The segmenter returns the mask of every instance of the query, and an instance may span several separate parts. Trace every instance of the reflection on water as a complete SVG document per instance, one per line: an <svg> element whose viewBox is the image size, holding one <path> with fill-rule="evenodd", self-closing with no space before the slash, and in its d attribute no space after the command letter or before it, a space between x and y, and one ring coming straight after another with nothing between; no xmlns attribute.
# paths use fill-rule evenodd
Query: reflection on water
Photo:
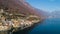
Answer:
<svg viewBox="0 0 60 34"><path fill-rule="evenodd" d="M54 34L60 33L60 18L51 18L47 19L40 24L30 31L29 30L29 34L39 34L50 33L51 34L52 33L56 33Z"/></svg>
<svg viewBox="0 0 60 34"><path fill-rule="evenodd" d="M30 29L32 30L28 29L23 31L19 31L19 32L13 34L59 34L60 32L60 18L51 18L44 20L44 21L36 26L36 27Z"/></svg>

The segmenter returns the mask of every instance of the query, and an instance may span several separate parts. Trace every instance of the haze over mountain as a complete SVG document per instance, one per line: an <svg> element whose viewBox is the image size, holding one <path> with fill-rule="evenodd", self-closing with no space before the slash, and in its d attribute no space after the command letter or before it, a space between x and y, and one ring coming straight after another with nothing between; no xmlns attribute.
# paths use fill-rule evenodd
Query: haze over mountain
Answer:
<svg viewBox="0 0 60 34"><path fill-rule="evenodd" d="M55 11L51 12L51 15L49 15L53 18L60 18L60 11Z"/></svg>
<svg viewBox="0 0 60 34"><path fill-rule="evenodd" d="M43 10L37 9L35 9L39 12L38 13L46 17L48 17L50 14L50 12L47 12Z"/></svg>

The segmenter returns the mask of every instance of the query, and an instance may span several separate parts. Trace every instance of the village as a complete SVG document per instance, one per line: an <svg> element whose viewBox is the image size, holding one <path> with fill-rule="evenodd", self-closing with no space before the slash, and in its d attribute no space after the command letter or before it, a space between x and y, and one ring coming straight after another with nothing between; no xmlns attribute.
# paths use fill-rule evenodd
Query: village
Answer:
<svg viewBox="0 0 60 34"><path fill-rule="evenodd" d="M22 30L31 26L34 24L35 24L40 21L40 17L39 17L35 15L24 16L23 14L14 14L6 12L2 9L0 9L0 31L4 31L13 29L12 32L19 30Z"/></svg>

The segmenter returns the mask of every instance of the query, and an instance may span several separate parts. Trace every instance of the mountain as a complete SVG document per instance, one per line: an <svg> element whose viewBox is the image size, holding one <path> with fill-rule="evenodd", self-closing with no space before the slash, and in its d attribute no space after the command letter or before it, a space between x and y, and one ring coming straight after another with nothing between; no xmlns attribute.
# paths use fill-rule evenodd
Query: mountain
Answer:
<svg viewBox="0 0 60 34"><path fill-rule="evenodd" d="M51 14L52 17L55 18L60 18L60 11L53 11Z"/></svg>
<svg viewBox="0 0 60 34"><path fill-rule="evenodd" d="M45 11L38 9L35 8L35 9L38 13L39 14L44 18L45 18L49 17L50 13L50 12Z"/></svg>
<svg viewBox="0 0 60 34"><path fill-rule="evenodd" d="M28 3L25 0L0 0L0 8L2 8L8 10L9 13L21 13L25 15L30 15L30 14L36 15L42 18L43 17L47 16L45 15L46 14L46 12L39 10L33 7ZM43 16L41 17L41 16ZM44 14L45 13L45 14ZM45 15L45 16L44 15Z"/></svg>

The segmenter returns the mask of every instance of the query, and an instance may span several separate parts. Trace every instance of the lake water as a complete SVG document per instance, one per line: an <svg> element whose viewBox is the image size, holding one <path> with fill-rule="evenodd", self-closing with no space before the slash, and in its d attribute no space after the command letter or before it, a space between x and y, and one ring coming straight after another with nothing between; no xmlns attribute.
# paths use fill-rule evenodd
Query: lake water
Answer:
<svg viewBox="0 0 60 34"><path fill-rule="evenodd" d="M48 34L46 33L51 34L60 34L60 18L49 18L45 20L34 28L30 31L29 30L29 34Z"/></svg>

